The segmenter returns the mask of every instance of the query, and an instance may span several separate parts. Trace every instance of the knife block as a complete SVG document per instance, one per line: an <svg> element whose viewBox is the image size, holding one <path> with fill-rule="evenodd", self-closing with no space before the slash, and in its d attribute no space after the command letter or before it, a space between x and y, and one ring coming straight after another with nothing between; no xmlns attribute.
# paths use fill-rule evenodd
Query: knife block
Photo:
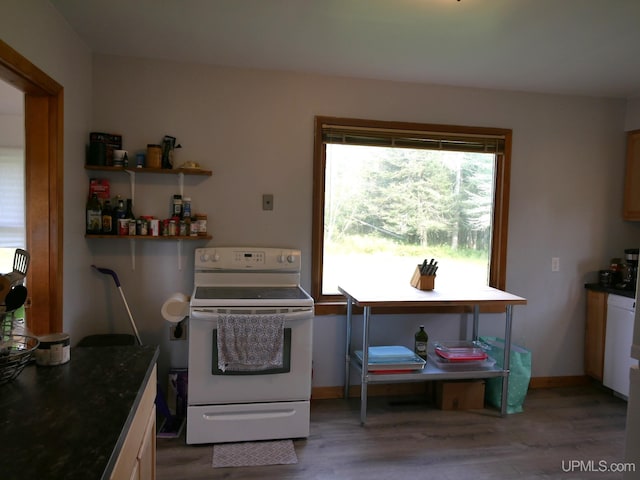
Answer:
<svg viewBox="0 0 640 480"><path fill-rule="evenodd" d="M435 275L421 275L420 270L420 265L418 265L415 270L410 282L412 286L418 289L428 291L433 290L435 281Z"/></svg>

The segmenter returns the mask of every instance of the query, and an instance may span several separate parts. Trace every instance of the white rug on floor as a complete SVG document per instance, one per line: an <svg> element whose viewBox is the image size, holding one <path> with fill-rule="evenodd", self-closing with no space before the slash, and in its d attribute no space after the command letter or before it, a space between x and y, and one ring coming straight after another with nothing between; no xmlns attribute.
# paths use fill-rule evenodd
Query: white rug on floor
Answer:
<svg viewBox="0 0 640 480"><path fill-rule="evenodd" d="M232 443L216 444L213 448L213 460L212 464L213 468L233 467L275 465L284 464L296 464L298 461L292 440L278 440L274 441L263 441Z"/></svg>

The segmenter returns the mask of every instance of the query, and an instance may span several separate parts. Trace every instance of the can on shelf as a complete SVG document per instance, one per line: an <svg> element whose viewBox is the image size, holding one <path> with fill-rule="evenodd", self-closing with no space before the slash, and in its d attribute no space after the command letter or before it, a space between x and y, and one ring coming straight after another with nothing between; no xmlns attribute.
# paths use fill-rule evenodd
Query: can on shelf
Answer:
<svg viewBox="0 0 640 480"><path fill-rule="evenodd" d="M122 219L118 219L118 235L128 235L129 233L129 219L124 219L120 218Z"/></svg>
<svg viewBox="0 0 640 480"><path fill-rule="evenodd" d="M150 219L149 222L149 234L152 236L159 236L159 225L160 223L158 219Z"/></svg>

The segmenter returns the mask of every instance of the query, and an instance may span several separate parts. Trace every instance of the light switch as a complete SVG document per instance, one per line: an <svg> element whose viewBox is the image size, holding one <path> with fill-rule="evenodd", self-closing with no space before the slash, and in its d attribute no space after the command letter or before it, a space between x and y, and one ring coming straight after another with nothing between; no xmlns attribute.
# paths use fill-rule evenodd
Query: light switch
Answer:
<svg viewBox="0 0 640 480"><path fill-rule="evenodd" d="M560 269L560 261L559 257L552 257L551 262L551 268L552 272L558 272Z"/></svg>

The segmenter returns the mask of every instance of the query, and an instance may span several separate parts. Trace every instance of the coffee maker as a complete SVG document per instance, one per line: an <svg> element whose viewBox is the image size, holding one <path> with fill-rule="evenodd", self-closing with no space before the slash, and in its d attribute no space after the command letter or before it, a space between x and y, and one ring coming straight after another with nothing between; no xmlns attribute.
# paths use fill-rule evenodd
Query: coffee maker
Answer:
<svg viewBox="0 0 640 480"><path fill-rule="evenodd" d="M638 272L638 263L639 251L640 249L636 248L630 249L625 249L625 259L626 271L624 279L625 289L634 290L636 289L636 284Z"/></svg>

